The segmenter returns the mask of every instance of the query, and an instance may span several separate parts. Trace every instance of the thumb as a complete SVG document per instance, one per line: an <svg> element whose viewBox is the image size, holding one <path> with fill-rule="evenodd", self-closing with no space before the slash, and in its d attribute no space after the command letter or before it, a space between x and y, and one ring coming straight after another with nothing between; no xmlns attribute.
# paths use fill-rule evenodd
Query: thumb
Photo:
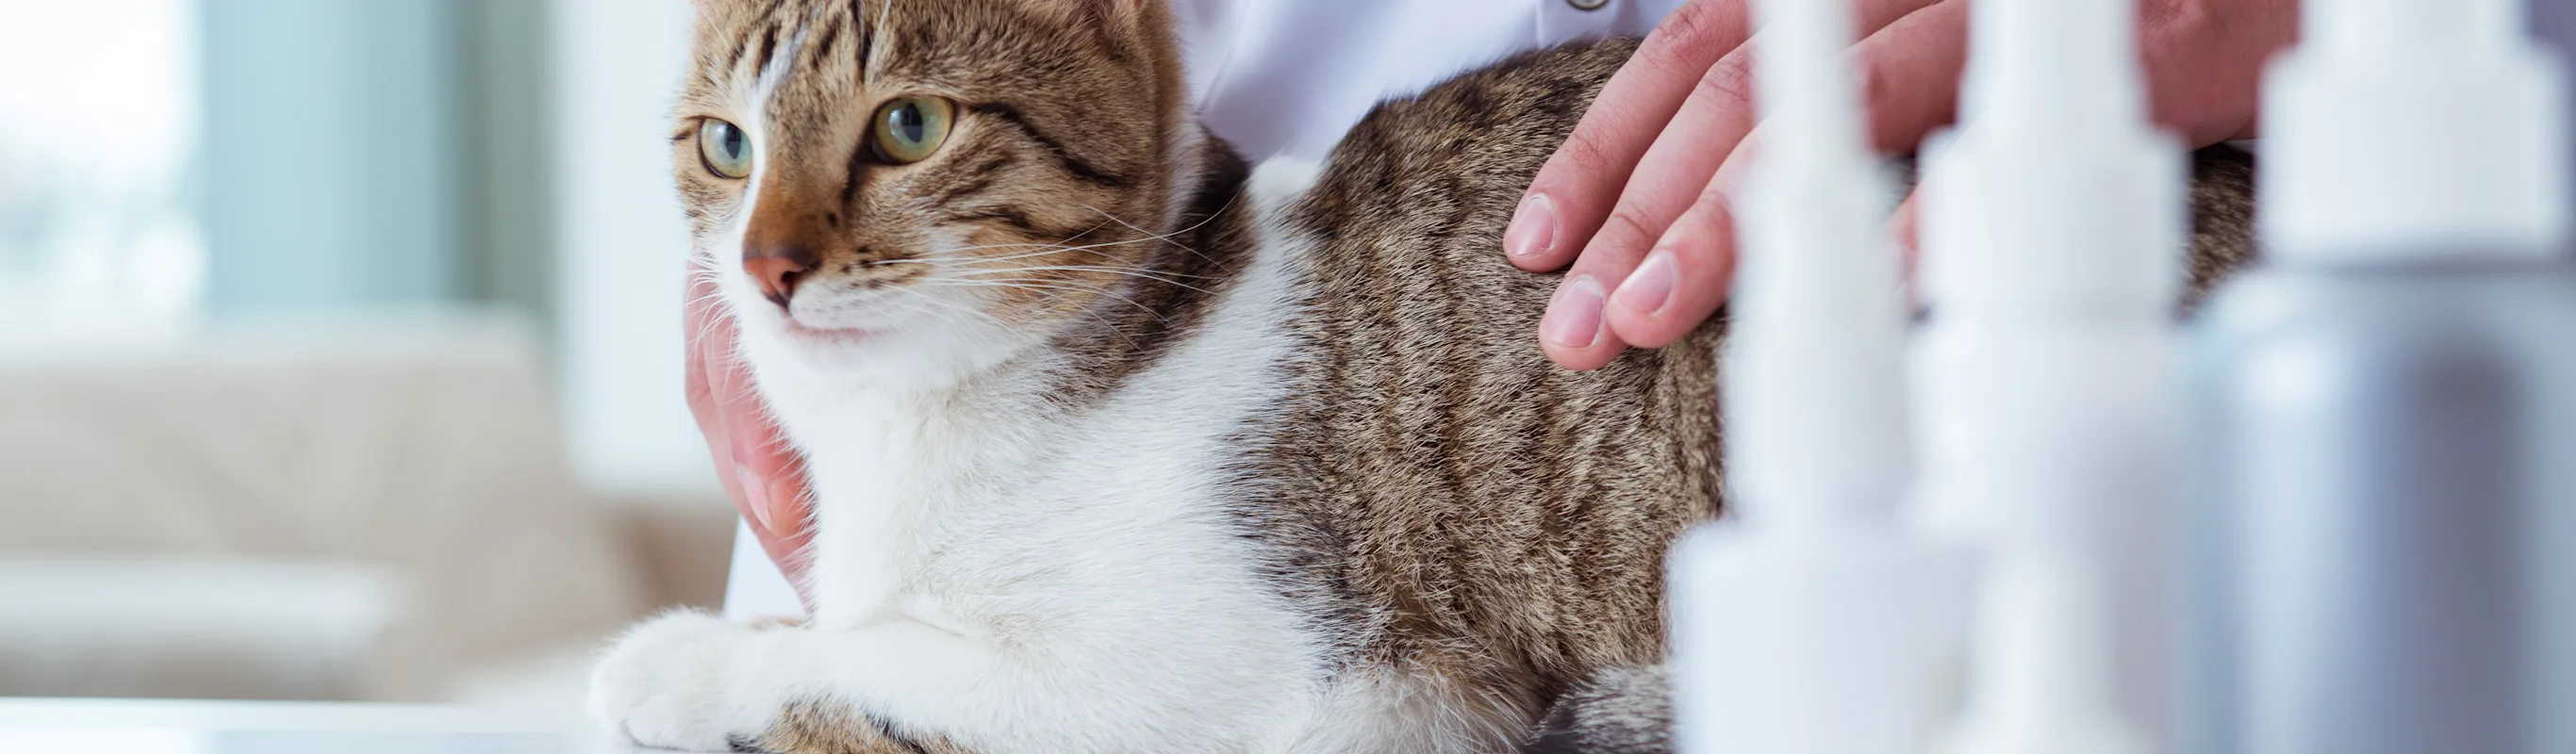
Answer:
<svg viewBox="0 0 2576 754"><path fill-rule="evenodd" d="M1926 303L1922 294L1919 272L1920 245L1921 241L1919 199L1920 189L1908 195L1892 217L1887 226L1888 238L1897 251L1900 274L1908 311L1921 312Z"/></svg>

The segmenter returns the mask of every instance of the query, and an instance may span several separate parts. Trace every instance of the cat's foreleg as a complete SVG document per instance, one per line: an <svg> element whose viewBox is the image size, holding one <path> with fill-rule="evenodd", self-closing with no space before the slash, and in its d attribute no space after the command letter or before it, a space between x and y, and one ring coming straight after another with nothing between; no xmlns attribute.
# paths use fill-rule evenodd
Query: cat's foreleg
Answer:
<svg viewBox="0 0 2576 754"><path fill-rule="evenodd" d="M591 693L592 714L615 735L639 745L698 751L749 751L800 754L811 752L886 752L896 754L964 754L969 751L937 733L905 725L896 709L904 699L961 699L974 695L969 685L993 681L993 657L963 638L911 621L894 621L851 631L820 631L801 627L744 625L697 612L676 612L648 621L620 639L597 666Z"/></svg>

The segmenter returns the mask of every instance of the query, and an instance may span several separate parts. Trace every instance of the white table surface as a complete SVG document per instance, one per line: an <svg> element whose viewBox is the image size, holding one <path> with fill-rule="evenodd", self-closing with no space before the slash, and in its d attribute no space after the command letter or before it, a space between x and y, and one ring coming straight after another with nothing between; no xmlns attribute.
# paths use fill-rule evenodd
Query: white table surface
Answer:
<svg viewBox="0 0 2576 754"><path fill-rule="evenodd" d="M613 754L633 749L609 743L578 720L570 721L515 713L435 706L135 700L0 699L0 753L19 754Z"/></svg>

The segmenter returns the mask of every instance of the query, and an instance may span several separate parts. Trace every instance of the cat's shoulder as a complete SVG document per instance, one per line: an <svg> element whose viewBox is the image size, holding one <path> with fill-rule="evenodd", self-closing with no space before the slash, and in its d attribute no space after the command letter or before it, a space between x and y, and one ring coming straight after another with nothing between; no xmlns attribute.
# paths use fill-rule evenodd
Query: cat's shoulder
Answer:
<svg viewBox="0 0 2576 754"><path fill-rule="evenodd" d="M1572 129L1608 80L1623 66L1637 48L1637 39L1613 38L1528 51L1459 74L1416 95L1391 98L1379 103L1353 128L1343 145L1367 147L1373 143L1455 144L1499 138L1535 138L1556 142Z"/></svg>
<svg viewBox="0 0 2576 754"><path fill-rule="evenodd" d="M1611 39L1530 51L1469 71L1416 94L1379 102L1333 149L1317 179L1311 218L1320 227L1349 228L1404 218L1416 209L1445 215L1492 200L1515 200L1548 157L1563 144L1601 89L1637 48L1634 39Z"/></svg>

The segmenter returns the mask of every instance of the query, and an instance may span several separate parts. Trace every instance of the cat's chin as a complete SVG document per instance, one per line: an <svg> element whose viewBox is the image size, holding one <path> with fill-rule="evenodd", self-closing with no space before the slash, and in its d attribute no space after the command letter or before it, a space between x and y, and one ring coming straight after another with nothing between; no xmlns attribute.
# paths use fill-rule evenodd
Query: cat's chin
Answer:
<svg viewBox="0 0 2576 754"><path fill-rule="evenodd" d="M781 318L779 328L784 341L794 347L825 350L857 348L869 343L884 339L888 331L881 329L846 327L814 327L805 325L791 318Z"/></svg>
<svg viewBox="0 0 2576 754"><path fill-rule="evenodd" d="M764 354L783 358L809 368L835 370L855 364L884 361L904 351L918 340L904 331L891 329L844 327L815 327L783 319L765 329L764 347L751 350L756 358Z"/></svg>
<svg viewBox="0 0 2576 754"><path fill-rule="evenodd" d="M819 328L778 319L746 326L743 339L744 355L758 366L764 383L779 374L796 374L809 385L838 390L856 388L889 388L903 390L934 390L953 386L967 377L1007 360L1014 352L997 333L963 328L955 324L918 322L882 328Z"/></svg>

